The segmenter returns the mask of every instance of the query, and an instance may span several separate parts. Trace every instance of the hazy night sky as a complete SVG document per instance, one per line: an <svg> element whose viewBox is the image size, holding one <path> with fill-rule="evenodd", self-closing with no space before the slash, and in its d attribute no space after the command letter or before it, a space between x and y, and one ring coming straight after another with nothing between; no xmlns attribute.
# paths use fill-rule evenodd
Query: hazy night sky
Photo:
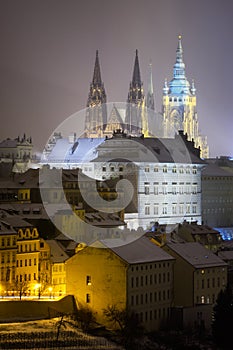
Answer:
<svg viewBox="0 0 233 350"><path fill-rule="evenodd" d="M32 136L35 148L41 149L54 129L68 116L85 107L89 90L89 84L92 79L96 48L99 50L102 78L105 85L108 102L126 100L133 69L135 50L139 49L139 59L142 79L147 89L148 65L152 60L154 86L157 110L161 111L163 82L165 78L171 79L177 44L177 34L182 34L187 79L196 81L199 125L202 134L207 135L211 156L222 155L233 155L233 115L232 111L233 95L233 0L133 0L119 1L101 0L96 1L54 0L1 0L0 5L0 113L1 119L0 140L9 137L14 138L25 133Z"/></svg>

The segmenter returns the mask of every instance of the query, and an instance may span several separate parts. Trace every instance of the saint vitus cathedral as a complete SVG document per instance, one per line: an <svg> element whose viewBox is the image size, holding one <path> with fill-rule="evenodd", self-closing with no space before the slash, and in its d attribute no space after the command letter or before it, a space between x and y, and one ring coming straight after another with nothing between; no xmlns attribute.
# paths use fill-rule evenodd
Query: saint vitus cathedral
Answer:
<svg viewBox="0 0 233 350"><path fill-rule="evenodd" d="M196 104L196 89L193 81L190 83L186 77L181 36L178 36L178 46L176 52L176 60L173 69L173 79L169 82L165 81L163 91L162 112L155 111L155 107L152 76L152 68L150 63L150 76L147 93L145 94L140 72L138 51L136 51L132 80L129 85L129 90L124 111L118 108L114 105L108 116L107 105L107 97L104 85L101 76L99 57L98 51L96 51L96 55L93 78L91 83L86 107L85 128L84 137L93 138L111 137L113 132L119 128L129 135L139 136L143 134L146 137L155 136L167 138L174 137L174 133L182 129L185 135L186 133L189 141L193 140L196 148L200 148L202 158L208 158L209 152L207 138L199 134L198 120ZM156 130L153 124L153 116L158 115L161 122L160 130ZM152 129L156 131L151 134Z"/></svg>

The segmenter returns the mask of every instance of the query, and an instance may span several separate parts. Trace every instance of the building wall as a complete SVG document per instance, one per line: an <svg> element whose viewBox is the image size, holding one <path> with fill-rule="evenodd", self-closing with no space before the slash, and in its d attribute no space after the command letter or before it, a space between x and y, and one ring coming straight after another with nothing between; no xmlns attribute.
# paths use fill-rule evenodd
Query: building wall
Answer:
<svg viewBox="0 0 233 350"><path fill-rule="evenodd" d="M138 318L145 328L149 331L157 330L166 325L170 316L170 309L173 303L173 262L169 261L162 261L160 262L155 262L131 265L128 270L127 287L128 292L127 297L129 309L137 314Z"/></svg>
<svg viewBox="0 0 233 350"><path fill-rule="evenodd" d="M233 226L233 176L218 176L202 175L202 217L203 223L208 225L212 227L220 227Z"/></svg>
<svg viewBox="0 0 233 350"><path fill-rule="evenodd" d="M16 240L17 236L15 231L15 233L9 233L7 234L3 232L0 232L0 265L1 269L0 278L0 295L4 295L8 289L8 286L11 285L15 278L16 270L16 259L17 249ZM1 226L0 229L1 231Z"/></svg>
<svg viewBox="0 0 233 350"><path fill-rule="evenodd" d="M100 248L86 247L66 261L67 283L67 294L71 294L75 296L79 305L91 308L96 313L97 319L100 323L106 324L106 319L103 314L103 309L110 305L116 305L118 309L123 309L126 307L127 299L126 280L127 282L127 264L106 248Z"/></svg>
<svg viewBox="0 0 233 350"><path fill-rule="evenodd" d="M146 228L151 226L151 222L158 222L161 224L173 224L181 222L184 220L201 222L201 167L197 165L165 163L144 163L140 164L138 182L138 199L139 221L139 226Z"/></svg>
<svg viewBox="0 0 233 350"><path fill-rule="evenodd" d="M66 274L66 267L65 262L60 262L62 263L53 263L51 267L52 275L51 279L52 281L51 286L52 290L51 291L52 295L56 297L58 296L62 296L66 295L66 279L67 281Z"/></svg>
<svg viewBox="0 0 233 350"><path fill-rule="evenodd" d="M223 289L224 289L227 283L227 270L226 266L213 266L209 267L207 262L206 267L200 267L198 268L193 266L186 261L180 256L167 246L166 245L162 248L166 251L176 259L174 266L174 306L192 307L199 304L214 304L219 293Z"/></svg>
<svg viewBox="0 0 233 350"><path fill-rule="evenodd" d="M19 229L18 231L17 248L18 246L17 258L16 279L14 287L13 285L14 290L22 289L26 292L30 294L35 295L39 292L39 271L40 249L40 244L39 235L36 228L31 229L27 228L25 229Z"/></svg>
<svg viewBox="0 0 233 350"><path fill-rule="evenodd" d="M182 259L172 250L166 245L165 244L162 248L168 253L173 256L176 260L174 264L174 306L183 306L185 307L194 305L193 295L195 287L193 277L194 270L192 266Z"/></svg>

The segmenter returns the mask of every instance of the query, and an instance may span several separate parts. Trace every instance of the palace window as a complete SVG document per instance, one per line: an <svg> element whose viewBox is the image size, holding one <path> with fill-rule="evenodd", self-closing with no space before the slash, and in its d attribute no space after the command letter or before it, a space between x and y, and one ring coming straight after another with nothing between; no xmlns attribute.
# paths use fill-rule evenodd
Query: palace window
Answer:
<svg viewBox="0 0 233 350"><path fill-rule="evenodd" d="M144 185L144 191L145 195L149 195L149 182L145 182Z"/></svg>
<svg viewBox="0 0 233 350"><path fill-rule="evenodd" d="M157 182L155 182L153 183L154 187L154 194L157 195L158 195L159 191L159 185L158 187L159 183Z"/></svg>
<svg viewBox="0 0 233 350"><path fill-rule="evenodd" d="M162 192L163 194L167 194L167 182L163 182L162 185Z"/></svg>
<svg viewBox="0 0 233 350"><path fill-rule="evenodd" d="M172 205L172 213L173 215L177 213L177 205L178 204L174 203Z"/></svg>
<svg viewBox="0 0 233 350"><path fill-rule="evenodd" d="M154 204L154 215L158 215L159 205L158 204Z"/></svg>
<svg viewBox="0 0 233 350"><path fill-rule="evenodd" d="M150 215L150 206L149 205L145 205L145 215Z"/></svg>

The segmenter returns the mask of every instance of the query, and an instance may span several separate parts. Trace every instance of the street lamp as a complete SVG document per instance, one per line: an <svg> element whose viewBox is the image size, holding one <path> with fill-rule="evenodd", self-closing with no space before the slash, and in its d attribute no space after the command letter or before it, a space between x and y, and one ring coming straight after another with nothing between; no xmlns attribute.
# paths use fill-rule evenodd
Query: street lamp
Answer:
<svg viewBox="0 0 233 350"><path fill-rule="evenodd" d="M48 289L50 294L49 293L50 296L50 300L52 296L52 292L53 288L52 287L48 287L50 288Z"/></svg>
<svg viewBox="0 0 233 350"><path fill-rule="evenodd" d="M35 285L35 289L38 290L38 299L40 299L40 295L41 289L40 291L41 285L42 284L38 283Z"/></svg>

